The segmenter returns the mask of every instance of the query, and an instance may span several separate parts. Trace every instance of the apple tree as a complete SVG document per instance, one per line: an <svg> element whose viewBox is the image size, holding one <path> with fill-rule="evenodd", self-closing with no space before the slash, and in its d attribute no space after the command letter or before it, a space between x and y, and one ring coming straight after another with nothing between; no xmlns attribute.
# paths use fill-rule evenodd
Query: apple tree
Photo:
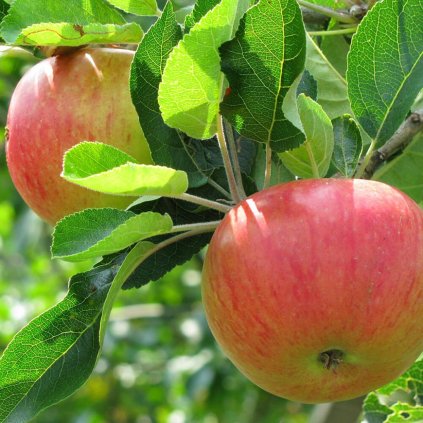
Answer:
<svg viewBox="0 0 423 423"><path fill-rule="evenodd" d="M110 313L121 290L142 288L191 258L210 243L205 265L203 291L206 313L215 338L242 373L263 388L280 396L308 403L346 400L367 394L362 414L367 421L423 421L422 391L423 303L423 186L421 182L423 165L423 6L420 1L388 0L206 0L190 1L120 0L0 0L1 41L12 48L23 48L45 58L25 74L12 97L5 134L8 165L14 183L24 199L43 218L55 225L51 248L52 258L72 262L97 259L94 268L70 277L68 294L62 301L29 323L16 335L0 358L0 422L24 422L75 392L89 378L100 356ZM399 402L396 391L404 391Z"/></svg>

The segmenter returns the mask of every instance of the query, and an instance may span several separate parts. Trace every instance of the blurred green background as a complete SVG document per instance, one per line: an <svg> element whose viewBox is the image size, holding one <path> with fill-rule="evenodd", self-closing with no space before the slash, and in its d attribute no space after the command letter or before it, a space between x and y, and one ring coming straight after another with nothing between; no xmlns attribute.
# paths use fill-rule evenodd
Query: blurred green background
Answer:
<svg viewBox="0 0 423 423"><path fill-rule="evenodd" d="M185 265L177 268L160 280L141 289L122 292L112 315L102 356L92 376L83 388L65 401L43 412L34 421L38 423L169 423L201 422L208 423L301 423L310 421L312 407L283 400L267 394L247 381L219 351L209 331L202 311L200 289L203 254L199 254ZM23 50L0 47L0 354L18 330L31 319L56 303L66 294L68 277L91 267L92 263L73 264L50 260L51 228L39 220L25 205L13 187L6 168L4 135L8 103L13 90L23 73L38 60L30 53ZM190 1L179 1L180 7L189 5Z"/></svg>

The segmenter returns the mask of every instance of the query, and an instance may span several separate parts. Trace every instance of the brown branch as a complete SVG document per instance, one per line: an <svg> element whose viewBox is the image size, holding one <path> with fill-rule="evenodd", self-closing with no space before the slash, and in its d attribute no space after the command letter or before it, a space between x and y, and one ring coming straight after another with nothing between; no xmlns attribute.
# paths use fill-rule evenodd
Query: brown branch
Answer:
<svg viewBox="0 0 423 423"><path fill-rule="evenodd" d="M423 110L419 110L411 114L389 140L381 147L373 153L368 164L365 169L361 178L364 179L371 179L378 168L388 159L398 152L404 149L412 140L417 134L423 130Z"/></svg>

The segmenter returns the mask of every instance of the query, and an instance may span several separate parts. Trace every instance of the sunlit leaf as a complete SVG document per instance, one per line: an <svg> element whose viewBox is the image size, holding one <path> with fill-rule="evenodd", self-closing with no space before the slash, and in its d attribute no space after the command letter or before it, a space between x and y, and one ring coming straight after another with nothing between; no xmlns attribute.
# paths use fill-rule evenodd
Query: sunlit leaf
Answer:
<svg viewBox="0 0 423 423"><path fill-rule="evenodd" d="M159 103L163 118L167 125L181 130L193 138L204 139L211 138L217 131L217 121L224 80L220 68L220 60L218 49L223 43L233 38L241 18L250 5L250 0L242 0L235 2L231 0L223 0L205 15L178 44L170 55L165 68L159 90Z"/></svg>
<svg viewBox="0 0 423 423"><path fill-rule="evenodd" d="M357 119L371 137L381 144L389 139L403 122L423 84L423 8L420 1L385 0L376 3L361 23L357 32L353 37L350 52L348 58L348 68L347 72L348 90L352 109Z"/></svg>
<svg viewBox="0 0 423 423"><path fill-rule="evenodd" d="M107 208L105 209L88 209L64 218L57 224L53 235L52 254L53 258L59 258L68 261L80 261L90 258L99 257L120 251L139 241L161 234L168 233L172 227L172 221L170 216L152 212L142 213L138 215L128 211Z"/></svg>

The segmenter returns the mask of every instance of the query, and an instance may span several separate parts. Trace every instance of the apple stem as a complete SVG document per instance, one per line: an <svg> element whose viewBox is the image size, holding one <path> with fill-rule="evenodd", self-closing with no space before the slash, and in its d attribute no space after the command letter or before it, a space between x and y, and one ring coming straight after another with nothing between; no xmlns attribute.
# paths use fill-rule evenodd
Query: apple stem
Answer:
<svg viewBox="0 0 423 423"><path fill-rule="evenodd" d="M201 230L201 232L212 232L218 227L221 222L220 220L218 221L212 221L208 222L191 224L179 225L175 225L172 229L170 233L173 233L195 231Z"/></svg>
<svg viewBox="0 0 423 423"><path fill-rule="evenodd" d="M339 22L346 23L356 23L358 20L349 13L334 10L334 9L323 6L316 4L310 2L305 0L298 0L298 4L301 6L314 11L323 15L333 18Z"/></svg>
<svg viewBox="0 0 423 423"><path fill-rule="evenodd" d="M225 135L223 127L223 117L219 116L217 122L218 129L216 134L221 152L226 173L231 194L232 198L235 203L239 203L242 199L236 179L234 174L234 170L232 165L230 156L226 141Z"/></svg>
<svg viewBox="0 0 423 423"><path fill-rule="evenodd" d="M264 189L268 187L269 187L271 179L272 165L272 150L269 143L267 143L266 146L266 160L265 175L263 187Z"/></svg>
<svg viewBox="0 0 423 423"><path fill-rule="evenodd" d="M229 152L232 160L231 161L234 170L234 174L239 192L242 199L246 198L247 196L245 192L242 179L242 175L239 161L238 156L238 146L235 140L234 136L233 129L229 122L223 119L223 126L224 132L229 148Z"/></svg>
<svg viewBox="0 0 423 423"><path fill-rule="evenodd" d="M172 196L171 198L179 199L182 200L195 204L209 208L219 211L223 213L227 213L233 207L226 205L222 204L215 201L210 200L190 194L186 193L185 193L178 196Z"/></svg>

